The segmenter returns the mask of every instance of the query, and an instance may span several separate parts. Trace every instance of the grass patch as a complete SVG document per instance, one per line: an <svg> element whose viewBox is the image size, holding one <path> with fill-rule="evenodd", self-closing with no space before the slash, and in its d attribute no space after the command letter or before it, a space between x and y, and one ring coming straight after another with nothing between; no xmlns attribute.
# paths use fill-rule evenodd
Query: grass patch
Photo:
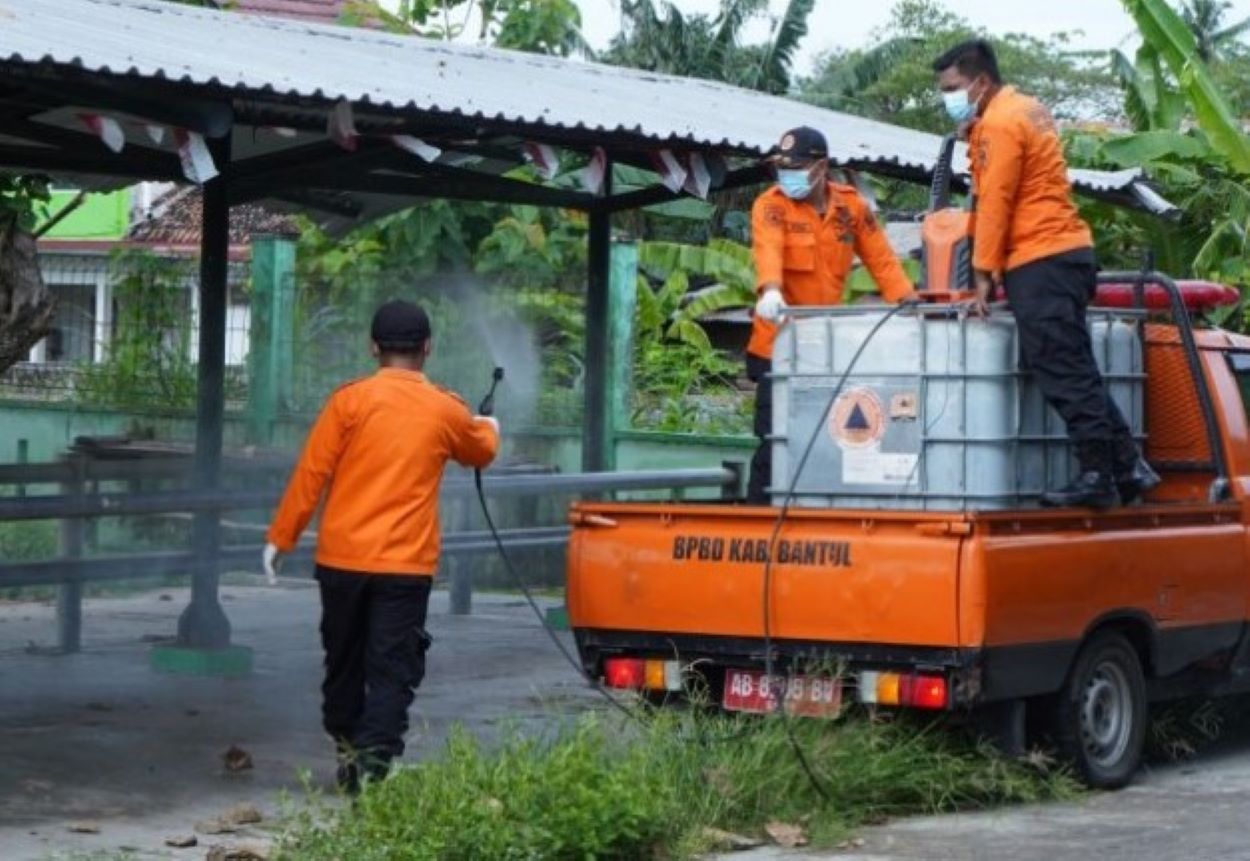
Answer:
<svg viewBox="0 0 1250 861"><path fill-rule="evenodd" d="M758 836L770 820L801 826L815 845L829 845L857 826L894 817L1072 797L1079 793L1076 783L1063 773L1003 759L942 728L912 721L871 721L861 716L832 723L794 722L790 725L824 786L827 800L812 786L793 754L781 719L739 719L688 712L660 711L640 726L622 726L615 716L588 715L542 739L511 733L489 750L463 731L455 732L438 758L397 772L385 782L368 787L354 807L338 807L316 798L296 815L282 841L279 858L306 861L417 861L421 859L681 859L709 850L708 828Z"/></svg>

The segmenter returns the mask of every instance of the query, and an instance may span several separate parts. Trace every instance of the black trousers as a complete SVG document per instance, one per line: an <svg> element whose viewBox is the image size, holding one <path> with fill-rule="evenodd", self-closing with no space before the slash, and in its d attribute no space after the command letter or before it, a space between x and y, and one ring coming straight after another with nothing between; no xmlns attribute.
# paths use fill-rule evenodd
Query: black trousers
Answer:
<svg viewBox="0 0 1250 861"><path fill-rule="evenodd" d="M323 687L323 727L340 748L358 752L383 768L404 751L404 738L409 726L408 711L425 671L425 654L432 641L425 629L431 583L430 577L367 574L316 566L322 602L321 634L325 655L325 676Z"/></svg>
<svg viewBox="0 0 1250 861"><path fill-rule="evenodd" d="M771 372L772 361L747 353L746 366L748 378L756 384L753 429L754 434L760 441L752 458L748 485L747 500L750 504L765 505L770 501L768 490L771 483L772 451L768 438L772 431L772 415L773 397L772 384L768 376Z"/></svg>
<svg viewBox="0 0 1250 861"><path fill-rule="evenodd" d="M1087 307L1096 289L1097 265L1093 250L1085 249L1041 259L1005 273L1004 279L1008 300L1017 324L1023 361L1046 398L1066 423L1068 435L1078 447L1078 457L1085 461L1091 458L1080 453L1109 450L1116 472L1132 468L1138 452L1129 427L1109 393L1097 367L1086 322ZM1082 463L1087 468L1097 464Z"/></svg>

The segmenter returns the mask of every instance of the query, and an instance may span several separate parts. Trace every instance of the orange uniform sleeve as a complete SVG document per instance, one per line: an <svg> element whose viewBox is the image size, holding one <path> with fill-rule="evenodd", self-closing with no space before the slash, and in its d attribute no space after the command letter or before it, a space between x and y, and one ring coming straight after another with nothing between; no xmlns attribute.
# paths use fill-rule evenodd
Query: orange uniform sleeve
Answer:
<svg viewBox="0 0 1250 861"><path fill-rule="evenodd" d="M266 537L267 541L274 544L283 553L293 549L317 508L327 483L333 475L346 443L350 420L341 391L330 398L311 430L300 458L295 467Z"/></svg>
<svg viewBox="0 0 1250 861"><path fill-rule="evenodd" d="M769 197L759 197L752 208L752 244L756 273L756 286L757 292L767 284L783 285L785 238L785 209L783 204Z"/></svg>
<svg viewBox="0 0 1250 861"><path fill-rule="evenodd" d="M979 160L981 165L976 182L976 208L974 242L974 268L995 274L1004 271L1007 265L1012 218L1022 173L1025 145L1023 130L1008 123L987 123L980 129L972 157Z"/></svg>
<svg viewBox="0 0 1250 861"><path fill-rule="evenodd" d="M453 459L462 466L483 469L494 460L498 452L500 439L492 423L475 419L466 409L460 407L455 410L454 419L448 424L452 435L450 448Z"/></svg>
<svg viewBox="0 0 1250 861"><path fill-rule="evenodd" d="M882 296L890 302L898 302L913 292L914 287L869 206L862 199L855 202L857 227L854 238L855 251L876 283Z"/></svg>

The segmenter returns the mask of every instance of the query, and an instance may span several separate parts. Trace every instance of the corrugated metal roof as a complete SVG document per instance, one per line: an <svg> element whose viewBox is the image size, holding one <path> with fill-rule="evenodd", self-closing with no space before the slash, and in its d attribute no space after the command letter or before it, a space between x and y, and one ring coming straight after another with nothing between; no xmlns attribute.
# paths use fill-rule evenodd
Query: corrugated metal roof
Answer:
<svg viewBox="0 0 1250 861"><path fill-rule="evenodd" d="M243 98L287 102L297 99L351 100L362 114L402 112L539 126L559 140L559 133L580 130L613 135L618 143L667 144L751 154L767 153L783 130L803 123L824 130L836 162L888 165L923 171L931 168L940 141L934 136L717 83L544 56L434 41L370 30L227 12L147 0L0 0L0 61L25 64L47 63L94 72L228 88ZM1127 190L1139 174L1079 171L1073 178L1084 189L1107 192ZM956 170L967 163L961 149Z"/></svg>
<svg viewBox="0 0 1250 861"><path fill-rule="evenodd" d="M347 0L232 0L232 2L220 4L233 11L332 23L337 22L347 4Z"/></svg>

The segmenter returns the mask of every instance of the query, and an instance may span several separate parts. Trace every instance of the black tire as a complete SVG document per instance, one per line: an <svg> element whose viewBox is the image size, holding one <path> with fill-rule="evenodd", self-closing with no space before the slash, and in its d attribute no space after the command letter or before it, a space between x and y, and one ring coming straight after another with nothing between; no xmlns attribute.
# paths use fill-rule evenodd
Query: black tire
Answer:
<svg viewBox="0 0 1250 861"><path fill-rule="evenodd" d="M1092 788L1119 789L1130 781L1139 767L1148 724L1148 709L1144 676L1138 654L1125 637L1113 630L1093 635L1081 649L1055 705L1053 728L1060 752L1071 764L1078 775Z"/></svg>

